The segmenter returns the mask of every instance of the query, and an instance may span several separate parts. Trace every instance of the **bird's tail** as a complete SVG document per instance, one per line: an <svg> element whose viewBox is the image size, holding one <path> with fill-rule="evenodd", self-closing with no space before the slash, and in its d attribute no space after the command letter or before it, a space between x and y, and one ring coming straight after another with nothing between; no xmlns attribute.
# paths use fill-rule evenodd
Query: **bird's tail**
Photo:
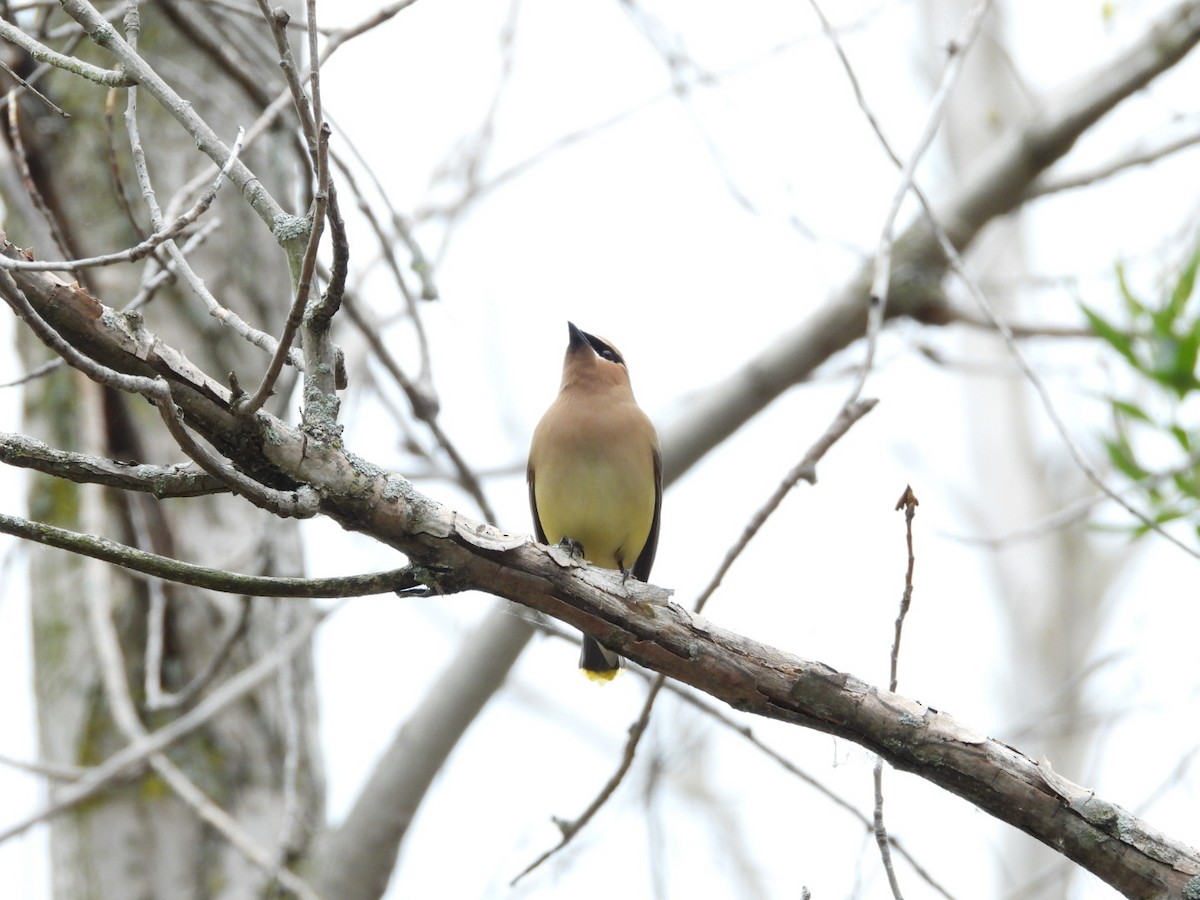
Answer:
<svg viewBox="0 0 1200 900"><path fill-rule="evenodd" d="M583 639L579 665L584 674L591 680L602 684L611 681L617 674L623 666L623 660L620 656L605 648L594 639L585 635Z"/></svg>

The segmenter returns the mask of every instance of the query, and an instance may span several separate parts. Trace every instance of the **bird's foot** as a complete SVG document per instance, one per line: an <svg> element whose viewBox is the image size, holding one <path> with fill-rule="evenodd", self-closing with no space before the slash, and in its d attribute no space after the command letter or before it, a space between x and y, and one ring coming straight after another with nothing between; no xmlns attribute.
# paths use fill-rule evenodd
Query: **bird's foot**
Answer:
<svg viewBox="0 0 1200 900"><path fill-rule="evenodd" d="M568 551L572 557L584 560L584 552L582 544L568 536L564 536L559 542L558 546Z"/></svg>

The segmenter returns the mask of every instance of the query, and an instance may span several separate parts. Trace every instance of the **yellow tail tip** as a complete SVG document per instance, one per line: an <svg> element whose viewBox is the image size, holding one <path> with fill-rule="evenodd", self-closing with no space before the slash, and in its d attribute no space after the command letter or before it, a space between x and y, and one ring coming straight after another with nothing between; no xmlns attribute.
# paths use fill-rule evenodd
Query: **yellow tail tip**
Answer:
<svg viewBox="0 0 1200 900"><path fill-rule="evenodd" d="M579 670L593 683L604 685L612 681L620 673L620 668L601 670L583 669Z"/></svg>

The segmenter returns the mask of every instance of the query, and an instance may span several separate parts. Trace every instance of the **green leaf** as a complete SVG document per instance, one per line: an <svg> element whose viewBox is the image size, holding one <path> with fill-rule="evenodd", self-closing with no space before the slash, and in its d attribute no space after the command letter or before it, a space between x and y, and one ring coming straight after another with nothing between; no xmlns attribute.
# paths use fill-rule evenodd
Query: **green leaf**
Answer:
<svg viewBox="0 0 1200 900"><path fill-rule="evenodd" d="M1154 423L1147 413L1139 406L1132 402L1123 400L1113 397L1108 397L1109 402L1115 412L1127 418L1153 425Z"/></svg>
<svg viewBox="0 0 1200 900"><path fill-rule="evenodd" d="M1156 381L1170 389L1181 399L1196 387L1195 369L1200 346L1188 339L1180 340L1174 337L1168 337L1154 342L1152 351L1153 365L1147 373Z"/></svg>
<svg viewBox="0 0 1200 900"><path fill-rule="evenodd" d="M1172 477L1172 481L1179 493L1183 496L1191 498L1200 498L1200 472L1194 470L1184 473L1177 473Z"/></svg>
<svg viewBox="0 0 1200 900"><path fill-rule="evenodd" d="M1131 480L1136 481L1140 480L1148 475L1148 471L1143 468L1138 464L1128 443L1122 436L1116 439L1106 440L1105 445L1110 461L1115 468Z"/></svg>
<svg viewBox="0 0 1200 900"><path fill-rule="evenodd" d="M1134 296L1126 280L1124 267L1122 263L1117 263L1115 269L1118 288L1122 298L1131 314L1136 318L1143 316L1148 312L1146 306Z"/></svg>
<svg viewBox="0 0 1200 900"><path fill-rule="evenodd" d="M1080 308L1093 331L1136 368L1141 368L1135 356L1130 336L1110 323L1099 314L1081 302Z"/></svg>
<svg viewBox="0 0 1200 900"><path fill-rule="evenodd" d="M1168 307L1174 310L1173 318L1177 318L1183 311L1193 292L1200 262L1200 247L1198 247L1182 271L1175 285L1168 303Z"/></svg>
<svg viewBox="0 0 1200 900"><path fill-rule="evenodd" d="M1178 424L1171 424L1168 429L1183 451L1190 452L1192 448L1192 436L1188 431Z"/></svg>

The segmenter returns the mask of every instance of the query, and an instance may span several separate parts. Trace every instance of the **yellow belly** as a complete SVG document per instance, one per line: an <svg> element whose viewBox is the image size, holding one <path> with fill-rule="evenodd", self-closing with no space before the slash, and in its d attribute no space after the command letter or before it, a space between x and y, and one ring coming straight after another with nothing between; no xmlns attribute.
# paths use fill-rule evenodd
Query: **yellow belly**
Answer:
<svg viewBox="0 0 1200 900"><path fill-rule="evenodd" d="M655 490L652 458L631 472L629 466L592 458L538 471L534 486L538 515L548 542L557 543L567 536L579 543L587 561L608 568L631 570L646 543L654 516Z"/></svg>

